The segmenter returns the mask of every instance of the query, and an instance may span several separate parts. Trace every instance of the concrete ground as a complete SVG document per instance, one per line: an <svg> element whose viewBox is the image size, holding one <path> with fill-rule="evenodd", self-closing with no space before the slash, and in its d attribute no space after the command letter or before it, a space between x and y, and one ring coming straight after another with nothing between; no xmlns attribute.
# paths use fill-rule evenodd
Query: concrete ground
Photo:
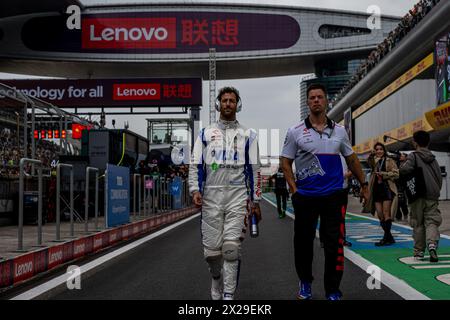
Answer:
<svg viewBox="0 0 450 320"><path fill-rule="evenodd" d="M24 251L18 251L18 226L16 225L0 226L0 261L18 256L27 252L37 250L42 247L49 247L54 246L69 240L74 239L101 231L106 230L105 221L104 217L102 215L98 220L97 228L95 228L95 219L91 217L88 221L88 233L85 232L85 226L84 222L74 221L74 237L71 237L70 226L70 222L66 221L61 221L60 232L60 237L61 241L57 242L56 239L56 223L47 223L42 226L42 245L38 245L38 225L24 225L23 230L23 247ZM142 214L130 215L130 222L134 222L157 215L155 214L148 214L146 215Z"/></svg>

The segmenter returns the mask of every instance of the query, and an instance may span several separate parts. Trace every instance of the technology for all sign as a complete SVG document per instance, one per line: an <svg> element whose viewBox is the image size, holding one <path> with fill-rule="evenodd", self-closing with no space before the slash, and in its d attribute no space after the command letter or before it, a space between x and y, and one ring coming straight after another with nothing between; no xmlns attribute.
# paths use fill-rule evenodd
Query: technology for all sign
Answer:
<svg viewBox="0 0 450 320"><path fill-rule="evenodd" d="M5 84L27 95L43 100L61 107L73 108L78 107L125 107L130 106L134 107L155 106L161 107L180 106L198 106L202 105L202 82L200 78L174 78L158 79L122 79L118 80L112 79L74 80L0 80L0 82ZM0 89L0 101L6 95L11 97L17 93L14 90Z"/></svg>

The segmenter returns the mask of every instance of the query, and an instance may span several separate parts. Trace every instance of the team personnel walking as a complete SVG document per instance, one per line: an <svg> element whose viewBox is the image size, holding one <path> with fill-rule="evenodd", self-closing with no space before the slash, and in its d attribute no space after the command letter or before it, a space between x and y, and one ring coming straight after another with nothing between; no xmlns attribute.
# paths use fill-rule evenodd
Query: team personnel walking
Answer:
<svg viewBox="0 0 450 320"><path fill-rule="evenodd" d="M440 210L438 209L440 192L442 185L442 178L439 165L434 156L428 148L430 141L430 137L428 133L424 131L416 131L413 136L413 144L416 150L408 155L406 161L400 166L400 175L405 178L414 173L415 168L419 168L423 175L422 186L414 186L417 193L416 199L410 199L410 224L413 229L414 249L414 257L417 261L423 259L425 250L427 247L430 257L430 262L438 262L437 250L440 237L439 227L442 222L442 218ZM407 184L406 188L412 188L413 186Z"/></svg>
<svg viewBox="0 0 450 320"><path fill-rule="evenodd" d="M194 204L202 207L202 221L201 226L204 255L212 277L211 296L213 300L233 300L237 285L241 253L241 241L248 205L260 221L261 215L259 204L261 193L260 165L257 136L255 131L244 128L236 119L236 113L242 109L242 103L238 90L232 87L224 87L219 92L216 102L216 108L220 113L220 119L215 123L201 130L193 151L189 175L189 185Z"/></svg>
<svg viewBox="0 0 450 320"><path fill-rule="evenodd" d="M287 183L283 172L281 167L279 167L278 171L271 177L274 181L274 192L276 196L277 204L277 208L279 216L279 218L283 218L286 216L287 200L287 199L289 195L287 187Z"/></svg>
<svg viewBox="0 0 450 320"><path fill-rule="evenodd" d="M294 250L296 270L300 281L297 297L301 299L312 299L311 284L313 280L312 268L313 252L313 244L315 236L318 217L323 225L322 233L325 255L325 268L324 283L326 298L330 300L340 300L342 295L339 288L344 268L344 257L343 253L345 208L344 203L344 174L340 156L343 155L350 170L362 186L362 194L366 201L368 197L367 184L360 163L350 144L348 136L344 127L337 124L326 116L326 111L328 103L326 90L324 86L319 84L311 84L307 90L307 101L310 111L309 116L300 124L290 128L287 133L281 156L281 164L292 195L292 201L295 213L294 234ZM295 160L295 177L291 166Z"/></svg>

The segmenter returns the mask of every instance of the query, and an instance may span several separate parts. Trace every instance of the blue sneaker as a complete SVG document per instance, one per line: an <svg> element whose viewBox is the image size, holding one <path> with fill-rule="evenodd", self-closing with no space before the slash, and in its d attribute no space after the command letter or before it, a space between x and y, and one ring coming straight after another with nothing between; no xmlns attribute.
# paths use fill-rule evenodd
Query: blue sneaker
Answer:
<svg viewBox="0 0 450 320"><path fill-rule="evenodd" d="M300 282L300 286L299 290L297 294L297 299L302 300L308 300L312 299L312 293L311 286L311 282Z"/></svg>
<svg viewBox="0 0 450 320"><path fill-rule="evenodd" d="M327 296L327 300L341 300L342 294L338 292L334 293L332 293L328 295Z"/></svg>

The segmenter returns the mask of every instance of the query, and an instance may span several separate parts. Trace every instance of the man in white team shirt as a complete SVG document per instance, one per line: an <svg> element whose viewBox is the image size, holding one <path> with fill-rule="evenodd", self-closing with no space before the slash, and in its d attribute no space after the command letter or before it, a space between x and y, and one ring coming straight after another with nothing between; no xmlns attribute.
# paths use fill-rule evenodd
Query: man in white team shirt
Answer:
<svg viewBox="0 0 450 320"><path fill-rule="evenodd" d="M312 299L311 287L313 279L312 261L313 257L313 245L318 218L320 216L325 255L325 266L324 279L325 295L328 300L340 300L342 295L339 288L344 268L344 256L343 252L345 205L344 174L340 156L344 157L348 167L362 185L362 195L367 201L368 195L367 184L359 161L351 146L348 136L344 127L337 124L326 116L326 109L328 104L326 89L322 84L311 84L307 90L307 102L311 113L304 121L288 130L281 155L281 163L290 191L295 214L294 233L294 250L296 270L300 281L297 299ZM292 165L295 160L295 176L292 170Z"/></svg>

